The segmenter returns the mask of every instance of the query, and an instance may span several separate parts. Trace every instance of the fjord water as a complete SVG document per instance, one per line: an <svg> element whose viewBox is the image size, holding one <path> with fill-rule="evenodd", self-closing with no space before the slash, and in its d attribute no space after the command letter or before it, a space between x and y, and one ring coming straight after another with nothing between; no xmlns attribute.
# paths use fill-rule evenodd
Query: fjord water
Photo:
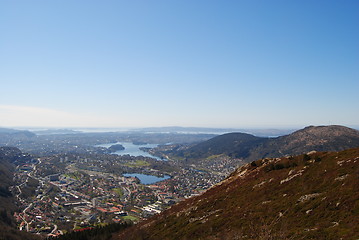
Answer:
<svg viewBox="0 0 359 240"><path fill-rule="evenodd" d="M140 148L143 147L149 148L153 148L158 146L158 144L146 144L136 145L130 142L117 142L115 143L111 143L98 145L96 145L100 147L104 147L108 148L113 145L117 144L121 144L125 149L114 152L113 154L122 155L141 156L154 158L158 160L164 160L152 155L147 152L141 150Z"/></svg>
<svg viewBox="0 0 359 240"><path fill-rule="evenodd" d="M143 185L144 184L151 184L167 179L171 177L167 175L162 176L164 177L159 177L151 175L148 175L136 173L133 173L129 174L123 174L123 176L128 177L137 177Z"/></svg>

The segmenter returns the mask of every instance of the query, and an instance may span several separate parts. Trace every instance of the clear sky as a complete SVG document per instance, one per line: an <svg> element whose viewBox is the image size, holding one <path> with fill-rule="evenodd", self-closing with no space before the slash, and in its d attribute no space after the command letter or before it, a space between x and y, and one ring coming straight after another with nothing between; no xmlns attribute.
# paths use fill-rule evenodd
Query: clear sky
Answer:
<svg viewBox="0 0 359 240"><path fill-rule="evenodd" d="M34 126L57 127L139 127L162 126L233 127L278 127L339 124L349 126L359 126L359 1L355 0L311 0L297 1L237 0L233 1L203 0L124 1L58 0L0 0L0 127Z"/></svg>

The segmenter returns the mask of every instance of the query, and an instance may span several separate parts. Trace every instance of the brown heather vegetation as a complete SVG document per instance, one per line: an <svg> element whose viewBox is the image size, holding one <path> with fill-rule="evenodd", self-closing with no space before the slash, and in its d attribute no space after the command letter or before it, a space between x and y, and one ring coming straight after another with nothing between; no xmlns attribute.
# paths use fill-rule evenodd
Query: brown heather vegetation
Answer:
<svg viewBox="0 0 359 240"><path fill-rule="evenodd" d="M191 198L176 205L159 215L115 235L112 239L214 239L330 239L359 239L359 148L338 152L313 152L300 156L258 160L240 167L225 180L199 196Z"/></svg>

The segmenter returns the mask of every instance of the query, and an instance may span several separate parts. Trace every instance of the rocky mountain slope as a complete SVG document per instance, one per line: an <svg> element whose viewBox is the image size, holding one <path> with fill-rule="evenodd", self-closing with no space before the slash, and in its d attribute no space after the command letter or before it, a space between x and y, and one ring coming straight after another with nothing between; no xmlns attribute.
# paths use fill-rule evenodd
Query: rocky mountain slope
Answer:
<svg viewBox="0 0 359 240"><path fill-rule="evenodd" d="M233 133L221 135L183 150L165 153L175 158L183 158L195 162L200 159L204 159L210 156L222 154L237 158L243 159L247 162L266 157L278 157L286 155L295 155L314 150L319 151L338 151L359 146L359 131L357 130L342 126L333 125L331 126L310 126L288 135L272 138L255 137L253 135L241 133Z"/></svg>
<svg viewBox="0 0 359 240"><path fill-rule="evenodd" d="M123 232L115 235L112 239L257 239L359 239L359 148L337 152L313 152L295 157L267 158L249 163L239 168L224 181L208 190L202 195L185 200L162 213ZM310 128L296 134L303 134L309 130L318 130Z"/></svg>
<svg viewBox="0 0 359 240"><path fill-rule="evenodd" d="M321 151L341 151L350 148L359 147L359 131L348 127L332 125L333 126L310 126L288 135L282 136L268 141L259 148L253 151L252 160L258 159L266 156L274 157L286 155L298 155L312 150Z"/></svg>

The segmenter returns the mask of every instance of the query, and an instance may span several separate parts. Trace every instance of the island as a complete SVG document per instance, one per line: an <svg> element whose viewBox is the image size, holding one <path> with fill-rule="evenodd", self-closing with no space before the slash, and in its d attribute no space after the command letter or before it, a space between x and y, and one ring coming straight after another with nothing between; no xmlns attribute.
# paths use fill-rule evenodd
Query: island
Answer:
<svg viewBox="0 0 359 240"><path fill-rule="evenodd" d="M124 150L125 148L123 145L119 144L114 144L116 145L111 145L108 149L111 153L114 152Z"/></svg>

